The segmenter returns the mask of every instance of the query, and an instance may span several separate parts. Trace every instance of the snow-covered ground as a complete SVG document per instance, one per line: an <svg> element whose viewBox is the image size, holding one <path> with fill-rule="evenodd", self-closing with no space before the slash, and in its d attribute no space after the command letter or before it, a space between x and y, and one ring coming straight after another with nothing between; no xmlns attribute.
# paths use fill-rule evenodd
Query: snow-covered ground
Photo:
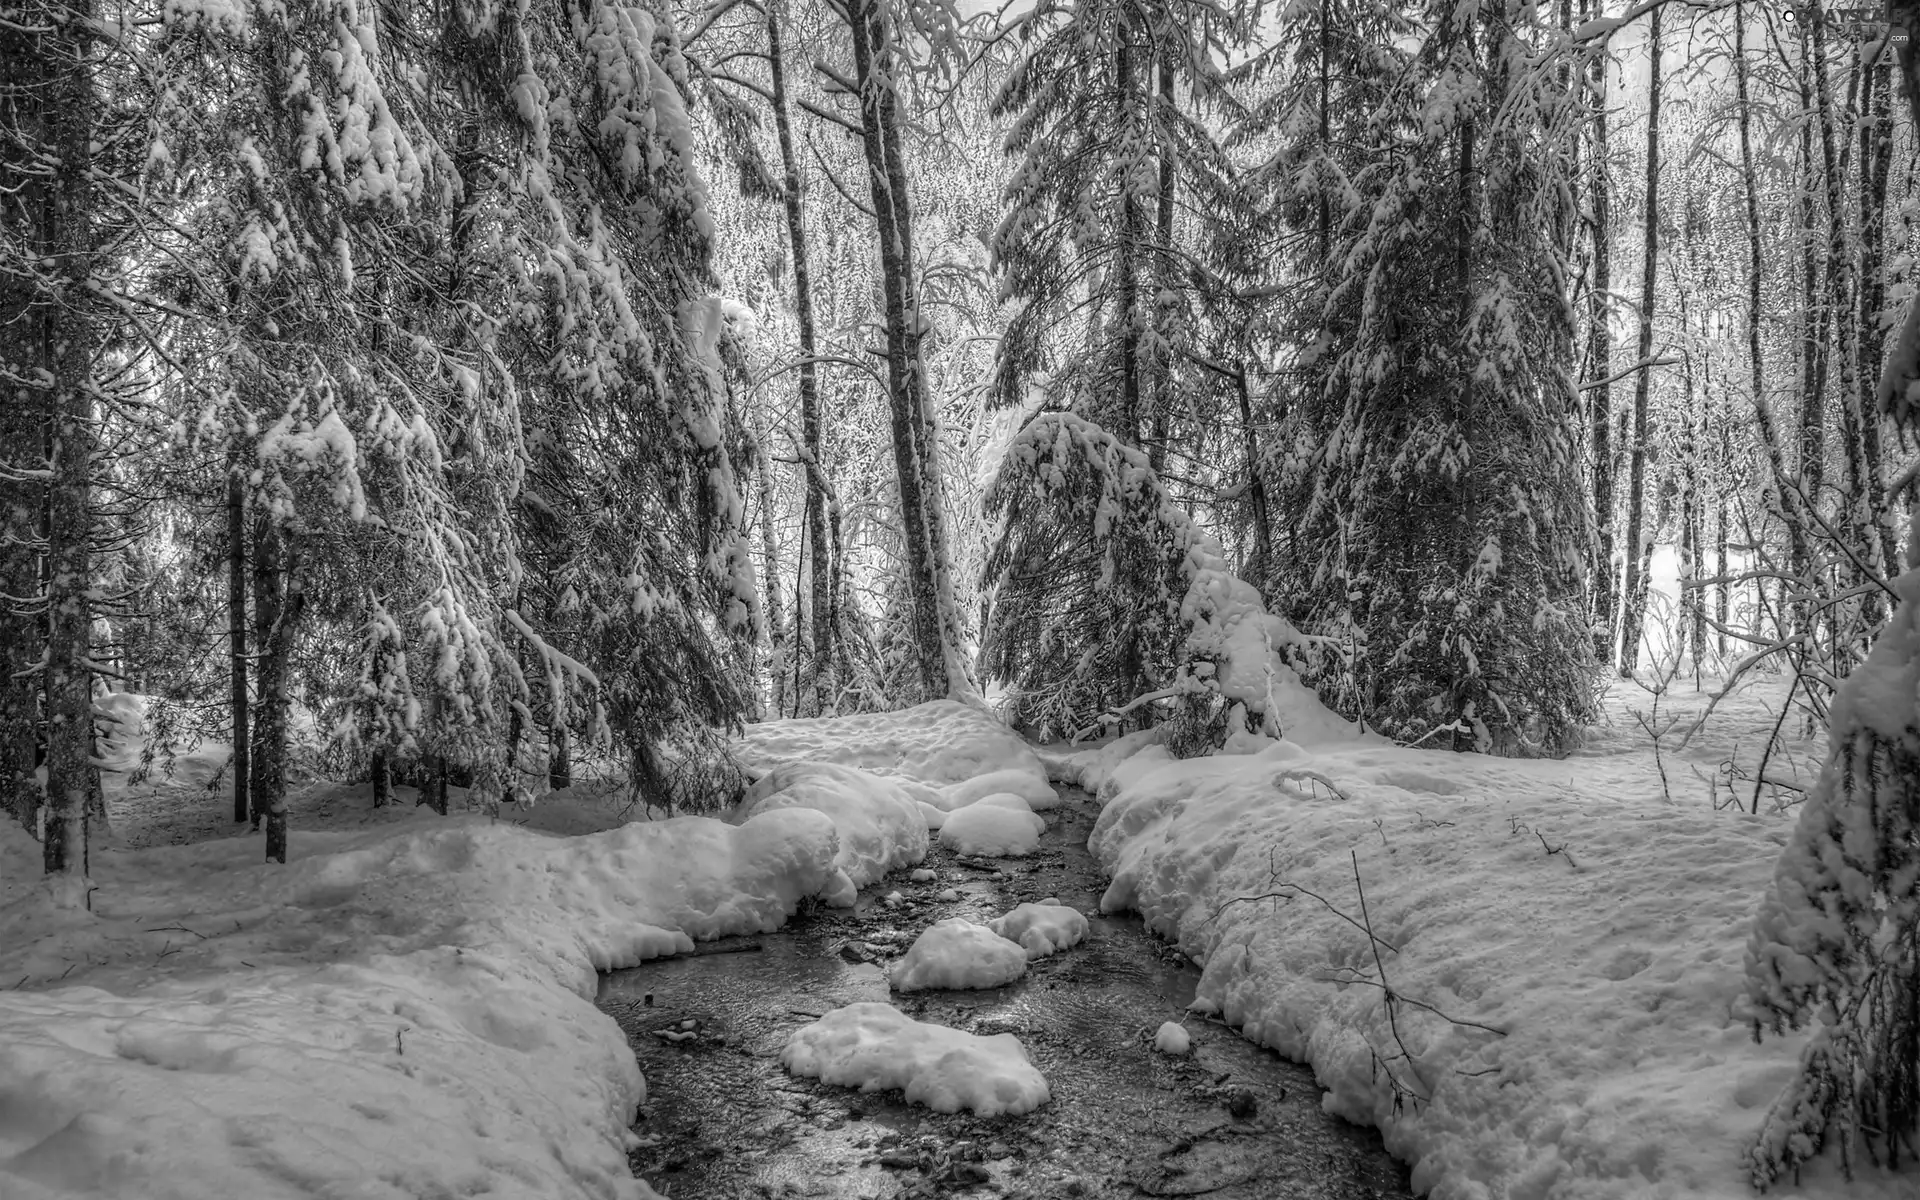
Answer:
<svg viewBox="0 0 1920 1200"><path fill-rule="evenodd" d="M947 703L883 717L762 727L748 746L767 767L800 763L763 781L728 822L699 816L656 821L586 784L521 813L426 815L408 802L371 810L362 790L317 784L297 795L289 865L263 864L258 835L233 837L216 783L227 748L208 743L181 759L174 775L129 788L123 772L138 761L142 701L113 697L122 732L106 747L117 836L92 855L88 903L39 879L39 847L20 828L0 823L0 1197L10 1200L89 1196L173 1200L334 1196L411 1198L440 1195L635 1198L654 1194L627 1172L628 1124L645 1086L617 1027L591 1006L597 973L692 949L693 940L778 928L805 897L849 903L854 889L924 857L930 825L986 796L1011 793L1014 811L1055 800L1036 755L984 713ZM930 1096L990 1111L1021 1111L1045 1100L1045 1087L1016 1046L965 1043L995 1078L955 1065L913 1067L925 1038L886 1068L929 1080ZM980 927L1012 970L1024 971L1026 952Z"/></svg>
<svg viewBox="0 0 1920 1200"><path fill-rule="evenodd" d="M1204 966L1196 1006L1287 1055L1312 1062L1331 1111L1382 1128L1389 1150L1412 1164L1414 1187L1444 1200L1486 1197L1739 1197L1751 1194L1742 1157L1768 1105L1794 1069L1801 1037L1753 1042L1744 1013L1742 968L1749 923L1796 815L1764 801L1759 815L1734 810L1710 784L1725 758L1751 763L1785 689L1764 676L1723 703L1712 723L1682 748L1672 730L1658 764L1643 725L1654 698L1628 683L1608 697L1609 723L1583 752L1563 761L1516 761L1398 747L1368 738L1305 746L1282 740L1252 753L1173 763L1159 746L1054 755L1054 770L1097 788L1105 805L1090 846L1113 878L1102 908L1135 910ZM1920 1184L1866 1169L1847 1195L1911 1198ZM1837 1195L1843 1183L1825 1160L1780 1194ZM1651 725L1706 704L1690 683L1676 684ZM1801 743L1792 764L1775 758L1769 775L1813 770L1818 748Z"/></svg>
<svg viewBox="0 0 1920 1200"><path fill-rule="evenodd" d="M645 1087L615 1026L591 1007L594 973L689 949L694 939L776 928L807 895L831 899L918 861L928 831L962 813L994 811L1024 818L1053 799L1044 771L1091 786L1106 804L1091 846L1114 877L1104 907L1133 908L1205 966L1197 1008L1316 1068L1332 1111L1376 1126L1437 1198L1747 1196L1742 1150L1796 1058L1797 1038L1752 1044L1740 1002L1746 928L1795 817L1769 789L1757 816L1729 806L1722 762L1752 770L1785 688L1764 677L1729 699L1690 741L1667 719L1705 705L1689 682L1660 697L1620 684L1589 747L1566 761L1515 761L1395 747L1316 718L1310 744L1238 737L1240 753L1176 763L1148 736L1043 759L978 711L946 703L886 716L776 723L750 733L747 756L767 778L727 821L677 817L562 838L470 813L443 819L401 808L294 832L292 863L262 865L256 836L95 854L91 913L63 903L37 880L37 845L9 826L0 839L0 1197L420 1196L647 1197L626 1171L627 1123ZM928 1104L1017 1114L1048 1099L1017 1041L950 1036L877 1003L828 1014L791 1043L790 1068L857 1087L907 1087ZM1085 935L1075 913L1024 906L925 957L974 964L1004 945L1005 971ZM1805 784L1818 760L1818 744L1803 741L1767 775ZM1913 1196L1913 1183L1868 1170L1849 1196ZM1782 1194L1838 1195L1838 1173L1822 1161ZM613 824L620 816L561 796L565 828Z"/></svg>

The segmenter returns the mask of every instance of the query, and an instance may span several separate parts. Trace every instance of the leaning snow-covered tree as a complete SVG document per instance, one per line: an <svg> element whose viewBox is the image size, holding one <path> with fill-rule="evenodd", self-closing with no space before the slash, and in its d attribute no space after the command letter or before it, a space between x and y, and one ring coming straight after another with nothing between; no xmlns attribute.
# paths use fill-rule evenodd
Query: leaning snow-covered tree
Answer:
<svg viewBox="0 0 1920 1200"><path fill-rule="evenodd" d="M1398 737L1420 739L1446 728L1460 744L1509 752L1552 752L1592 713L1581 570L1588 530L1580 492L1564 258L1550 233L1561 225L1568 123L1573 117L1567 89L1534 61L1552 36L1531 4L1465 5L1448 1L1421 14L1429 34L1368 132L1377 150L1351 179L1343 209L1330 221L1332 273L1322 311L1305 313L1300 371L1277 442L1277 494L1292 546L1268 584L1290 620L1345 647L1315 675L1321 694L1339 709Z"/></svg>
<svg viewBox="0 0 1920 1200"><path fill-rule="evenodd" d="M1764 1189L1835 1142L1848 1175L1862 1146L1875 1161L1897 1166L1903 1146L1916 1159L1915 1134L1920 1131L1920 853L1920 508L1911 508L1904 571L1891 582L1896 607L1866 657L1836 690L1829 713L1828 756L1751 928L1746 959L1747 993L1754 1036L1819 1023L1802 1052L1799 1071L1775 1100L1747 1159L1753 1183ZM1879 378L1877 410L1862 416L1897 427L1909 453L1920 430L1920 304L1910 304L1902 333ZM1915 125L1920 126L1920 5L1910 1L1889 7L1893 31L1909 34L1898 54ZM1917 462L1904 471L1897 491L1914 505Z"/></svg>
<svg viewBox="0 0 1920 1200"><path fill-rule="evenodd" d="M989 596L981 661L988 674L1008 684L1007 710L1015 726L1045 737L1075 735L1111 723L1153 724L1158 703L1172 708L1170 747L1180 756L1212 749L1228 733L1243 730L1279 734L1283 697L1298 685L1293 664L1307 643L1289 624L1266 613L1255 588L1229 573L1218 542L1171 500L1144 453L1074 413L1045 413L1028 423L1015 439L985 499L988 512L1001 524L985 565L983 584Z"/></svg>
<svg viewBox="0 0 1920 1200"><path fill-rule="evenodd" d="M1764 1188L1836 1140L1849 1171L1858 1143L1893 1166L1920 1126L1920 894L1914 886L1920 875L1920 537L1906 551L1906 572L1893 583L1900 601L1865 662L1850 675L1833 697L1828 757L1753 925L1745 964L1754 1033L1797 1028L1817 1017L1820 1026L1803 1051L1799 1073L1775 1101L1748 1158L1753 1182Z"/></svg>

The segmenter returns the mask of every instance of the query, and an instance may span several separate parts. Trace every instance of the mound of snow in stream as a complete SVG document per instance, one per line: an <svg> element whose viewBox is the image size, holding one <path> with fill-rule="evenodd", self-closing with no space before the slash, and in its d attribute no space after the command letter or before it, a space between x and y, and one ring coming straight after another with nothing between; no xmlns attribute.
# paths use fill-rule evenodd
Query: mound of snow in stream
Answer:
<svg viewBox="0 0 1920 1200"><path fill-rule="evenodd" d="M988 927L959 916L938 921L919 935L906 954L890 969L889 983L897 991L932 989L975 989L1000 987L1019 978L1026 973L1028 956L1020 947Z"/></svg>
<svg viewBox="0 0 1920 1200"><path fill-rule="evenodd" d="M1189 1053L1191 1046L1191 1035L1180 1023L1173 1021L1165 1021L1157 1030L1154 1039L1155 1048L1162 1053L1172 1056L1183 1056Z"/></svg>
<svg viewBox="0 0 1920 1200"><path fill-rule="evenodd" d="M1088 845L1112 879L1102 910L1139 910L1149 927L1204 963L1194 1009L1218 1013L1252 1039L1313 1065L1330 1112L1381 1128L1389 1151L1412 1164L1414 1189L1441 1200L1528 1196L1613 1200L1750 1197L1743 1155L1779 1087L1791 1077L1804 1034L1753 1044L1744 1013L1743 964L1749 922L1792 825L1792 816L1719 813L1695 794L1666 801L1649 754L1522 761L1350 742L1312 748L1269 740L1260 752L1172 762L1157 745L1118 762L1109 754L1085 782L1109 797ZM1857 1164L1850 1197L1912 1197L1912 1178ZM1783 1195L1841 1195L1838 1164L1821 1158ZM1371 922L1389 984L1404 998L1391 1028L1363 919Z"/></svg>
<svg viewBox="0 0 1920 1200"><path fill-rule="evenodd" d="M1044 901L1023 903L1007 913L988 922L987 927L996 934L1022 947L1029 960L1046 957L1077 944L1087 936L1089 925L1085 915L1070 907Z"/></svg>
<svg viewBox="0 0 1920 1200"><path fill-rule="evenodd" d="M1045 820L1034 813L1018 795L1003 793L986 797L947 814L937 833L942 844L962 854L995 857L1022 857L1035 851L1046 828Z"/></svg>
<svg viewBox="0 0 1920 1200"><path fill-rule="evenodd" d="M864 888L894 870L923 861L929 845L927 825L918 803L896 782L860 769L837 764L809 762L782 765L752 785L731 820L741 823L759 814L786 808L804 808L819 811L831 818L841 838L837 864L856 888Z"/></svg>
<svg viewBox="0 0 1920 1200"><path fill-rule="evenodd" d="M1028 1113L1050 1099L1047 1082L1029 1061L1023 1045L1011 1033L983 1037L942 1026L914 1021L886 1003L864 1002L842 1007L795 1031L782 1053L782 1062L791 1073L866 1091L902 1089L906 1100L949 1114L966 1108L982 1116Z"/></svg>
<svg viewBox="0 0 1920 1200"><path fill-rule="evenodd" d="M785 808L735 826L694 816L564 840L473 820L433 818L352 834L293 833L288 865L261 864L257 837L93 855L93 912L63 906L36 880L38 848L17 826L0 821L0 1071L0 1196L13 1200L111 1196L158 1200L311 1196L411 1197L483 1194L544 1200L636 1200L656 1194L627 1170L628 1124L645 1086L618 1027L592 1006L597 973L692 948L693 939L778 928L802 899L833 885L838 837L826 814Z"/></svg>

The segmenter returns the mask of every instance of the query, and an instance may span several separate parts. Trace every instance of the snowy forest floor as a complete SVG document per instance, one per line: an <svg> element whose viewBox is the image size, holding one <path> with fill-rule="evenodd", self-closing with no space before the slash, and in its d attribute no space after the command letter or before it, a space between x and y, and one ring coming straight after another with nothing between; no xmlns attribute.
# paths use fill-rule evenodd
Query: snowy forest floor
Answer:
<svg viewBox="0 0 1920 1200"><path fill-rule="evenodd" d="M262 867L258 837L233 824L219 779L227 749L209 743L149 782L128 786L138 741L108 747L112 849L98 858L101 909L79 924L36 901L28 840L0 836L0 911L24 936L1 956L0 1090L0 1177L54 1182L29 1197L95 1195L115 1170L177 1173L170 1198L227 1194L275 1171L373 1173L339 1146L367 1147L402 1192L515 1172L541 1195L652 1195L625 1168L685 1195L1400 1195L1410 1184L1369 1135L1326 1114L1379 1125L1420 1188L1582 1187L1607 1197L1746 1195L1740 1149L1792 1062L1794 1041L1753 1048L1733 1007L1746 924L1795 815L1793 787L1762 788L1760 816L1741 816L1775 726L1785 739L1764 774L1802 788L1816 775L1825 740L1780 714L1786 680L1755 677L1687 739L1708 693L1683 680L1662 697L1616 682L1589 742L1568 760L1525 762L1359 743L1269 743L1251 753L1171 763L1158 746L1093 764L1060 809L1036 857L967 864L935 843L924 885L897 874L869 886L851 911L806 904L788 930L751 935L758 952L700 940L779 926L797 897L821 894L819 813L756 816L760 837L713 822L644 823L598 839L526 838L505 823L570 834L612 828L635 815L617 793L587 784L488 820L457 788L445 823L415 805L409 788L376 810L365 786L309 779L292 793L293 862ZM1018 988L894 995L904 1012L962 1030L1014 1032L1053 1087L1053 1101L1022 1117L941 1116L902 1101L788 1077L774 1057L784 1033L840 1003L888 996L879 963L936 918L982 916L1048 894L1096 918L1090 941L1038 963ZM1393 984L1510 1034L1426 1022L1412 1050L1448 1093L1402 1110L1368 1060L1385 1042L1378 990L1357 987L1354 931L1309 905L1211 907L1268 890L1269 869L1348 898L1360 872L1395 951ZM859 738L806 731L874 724L890 753L946 754L964 779L1032 755L998 727L916 743L929 718L913 714L755 728L777 762L853 755ZM593 971L637 965L599 989L652 1085L620 1154L639 1081L613 1027L590 1020ZM1193 1061L1162 1059L1140 1035L1192 1002ZM324 1119L208 1115L268 1113L289 1086ZM1911 1198L1903 1178L1875 1174L1856 1195ZM1840 1195L1825 1165L1787 1194ZM1237 1086L1254 1093L1250 1119L1226 1106ZM594 1126L591 1162L570 1134ZM1258 1046L1313 1062L1299 1072ZM657 1036L691 1019L695 1038ZM200 1088L184 1109L168 1088ZM688 910L674 897L721 897Z"/></svg>
<svg viewBox="0 0 1920 1200"><path fill-rule="evenodd" d="M1408 1196L1406 1170L1387 1155L1377 1133L1324 1113L1311 1071L1246 1042L1220 1023L1187 1013L1199 973L1178 951L1147 934L1136 917L1096 915L1105 882L1085 847L1098 809L1083 792L1066 791L1036 854L1022 859L966 859L935 842L924 865L938 877L918 884L897 878L871 888L850 911L810 905L780 933L716 942L699 956L656 961L605 977L599 1003L626 1031L649 1085L633 1166L663 1195L724 1200L822 1196L885 1200L938 1196L1002 1196L1026 1199L1207 1195L1226 1200L1395 1200ZM869 1094L788 1075L778 1057L792 1030L842 1004L888 1000L915 1019L980 1034L1015 1033L1051 1086L1050 1102L1024 1117L939 1114L890 1092ZM959 916L983 922L1022 903L1050 898L1094 916L1086 942L1033 963L1023 978L1002 988L890 994L883 969L936 920ZM1155 1051L1152 1034L1166 1020L1185 1021L1193 1053L1176 1059ZM700 1036L670 1041L690 1020Z"/></svg>

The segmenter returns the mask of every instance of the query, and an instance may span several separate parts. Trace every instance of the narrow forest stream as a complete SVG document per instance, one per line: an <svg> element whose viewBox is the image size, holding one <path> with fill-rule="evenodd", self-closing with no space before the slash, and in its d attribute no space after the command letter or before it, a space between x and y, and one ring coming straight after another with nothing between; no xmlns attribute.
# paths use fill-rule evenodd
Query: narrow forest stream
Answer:
<svg viewBox="0 0 1920 1200"><path fill-rule="evenodd" d="M1023 901L1051 897L1093 914L1105 883L1085 846L1097 809L1085 793L1067 790L1038 853L1026 859L963 860L935 843L927 862L938 880L914 885L901 874L869 890L851 911L808 906L780 933L706 943L698 954L604 976L598 1003L624 1028L647 1080L648 1096L634 1129L643 1142L630 1158L636 1174L676 1200L759 1200L766 1197L1060 1197L1211 1196L1228 1200L1365 1200L1409 1196L1407 1170L1387 1155L1377 1134L1323 1113L1312 1073L1185 1011L1199 971L1132 918L1095 917L1085 943L1033 964L1024 979L1002 989L889 994L882 968L933 921L958 914L984 921ZM1049 1083L1052 1101L1025 1116L942 1115L904 1101L899 1092L869 1094L787 1075L778 1058L790 1032L832 1008L859 1000L889 1000L913 1017L979 1033L1014 1032ZM1183 1020L1193 1037L1193 1054L1176 1060L1154 1050L1151 1033L1166 1019ZM946 887L959 891L958 901L935 898Z"/></svg>

